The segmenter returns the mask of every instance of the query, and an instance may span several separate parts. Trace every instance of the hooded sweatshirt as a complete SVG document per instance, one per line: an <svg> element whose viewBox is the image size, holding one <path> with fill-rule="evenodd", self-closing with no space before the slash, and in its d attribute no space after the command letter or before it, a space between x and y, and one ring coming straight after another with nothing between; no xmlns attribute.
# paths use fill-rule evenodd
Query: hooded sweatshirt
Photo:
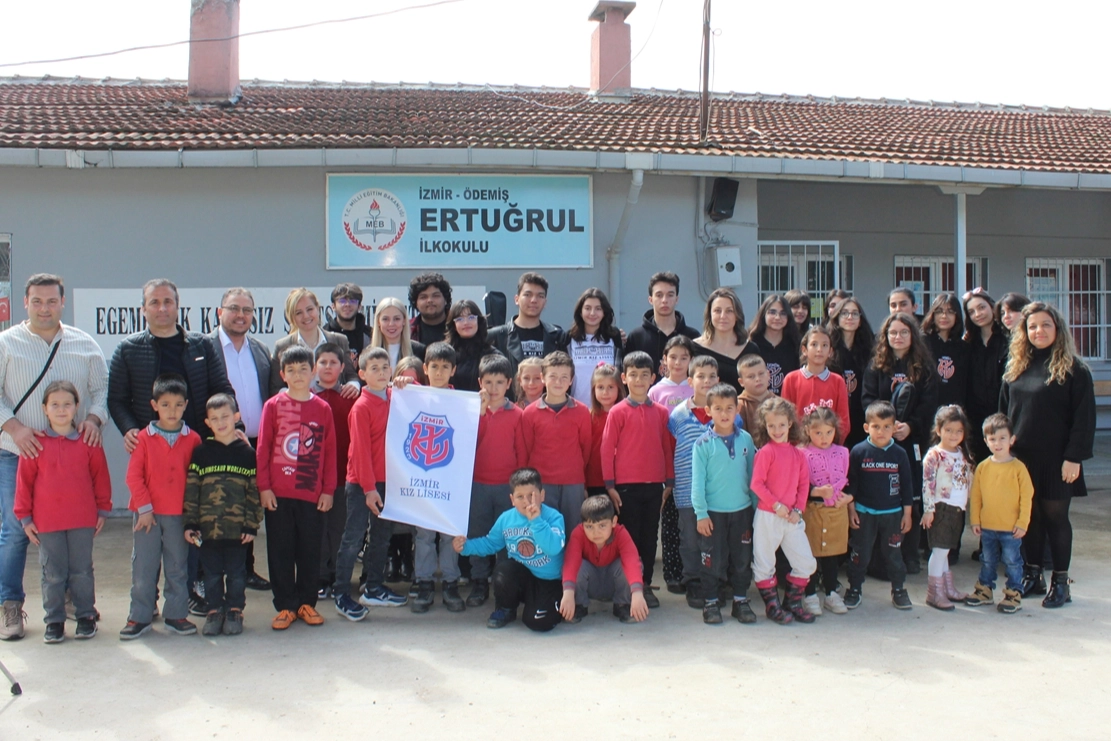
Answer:
<svg viewBox="0 0 1111 741"><path fill-rule="evenodd" d="M684 317L681 312L675 310L676 325L675 329L671 334L666 334L655 325L653 310L648 310L644 315L642 325L628 334L624 355L637 351L646 352L653 360L654 368L658 369L664 354L664 346L671 337L681 334L693 339L700 336L700 332L686 325Z"/></svg>

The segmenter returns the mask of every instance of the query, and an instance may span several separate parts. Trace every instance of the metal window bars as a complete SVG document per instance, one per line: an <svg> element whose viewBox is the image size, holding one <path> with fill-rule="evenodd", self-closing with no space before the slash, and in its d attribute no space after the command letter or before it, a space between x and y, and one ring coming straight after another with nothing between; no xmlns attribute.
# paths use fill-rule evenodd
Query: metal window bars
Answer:
<svg viewBox="0 0 1111 741"><path fill-rule="evenodd" d="M838 241L758 241L759 259L758 297L761 304L770 294L783 294L792 289L803 289L811 296L811 317L825 317L825 298L828 291L837 288L853 293L853 259L851 255L841 255Z"/></svg>
<svg viewBox="0 0 1111 741"><path fill-rule="evenodd" d="M1080 357L1092 360L1106 360L1111 342L1111 324L1106 277L1111 266L1111 260L1099 258L1026 258L1026 295L1033 300L1052 304L1062 313L1068 325Z"/></svg>

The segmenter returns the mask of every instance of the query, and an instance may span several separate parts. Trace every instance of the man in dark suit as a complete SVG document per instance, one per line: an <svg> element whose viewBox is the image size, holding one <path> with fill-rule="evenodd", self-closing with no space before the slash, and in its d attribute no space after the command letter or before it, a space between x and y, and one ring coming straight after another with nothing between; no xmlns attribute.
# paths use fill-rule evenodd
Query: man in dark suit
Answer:
<svg viewBox="0 0 1111 741"><path fill-rule="evenodd" d="M234 389L243 426L253 448L256 444L263 403L269 398L270 354L264 343L248 335L253 323L255 306L252 294L246 288L236 287L227 290L221 300L217 313L219 325L209 336L218 357L225 367L228 379ZM270 583L255 571L254 542L248 544L247 559L247 588L259 590L270 590Z"/></svg>

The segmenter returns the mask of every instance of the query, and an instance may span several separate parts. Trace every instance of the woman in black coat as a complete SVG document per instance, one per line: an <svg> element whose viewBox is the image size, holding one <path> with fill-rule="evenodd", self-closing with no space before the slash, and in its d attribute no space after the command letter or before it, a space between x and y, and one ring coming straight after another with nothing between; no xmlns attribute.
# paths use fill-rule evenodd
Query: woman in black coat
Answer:
<svg viewBox="0 0 1111 741"><path fill-rule="evenodd" d="M902 551L908 574L915 574L920 572L919 550L921 509L922 459L927 451L937 405L937 380L933 362L914 317L901 311L888 316L877 333L872 363L865 372L862 400L865 408L876 400L890 401L896 409L896 424L894 438L907 453L911 466L913 493L912 527L903 540Z"/></svg>
<svg viewBox="0 0 1111 741"><path fill-rule="evenodd" d="M999 408L1010 417L1014 430L1013 454L1026 465L1035 489L1030 524L1023 541L1025 568L1022 595L1046 593L1041 564L1046 540L1053 557L1052 586L1042 603L1044 607L1059 607L1071 600L1068 575L1072 548L1072 528L1068 513L1072 497L1087 495L1081 462L1092 457L1096 417L1093 381L1090 371L1078 357L1068 327L1056 307L1036 301L1023 308L1023 318L1013 331L1009 362L1004 375Z"/></svg>
<svg viewBox="0 0 1111 741"><path fill-rule="evenodd" d="M833 352L830 363L831 369L841 374L845 382L849 399L850 429L845 434L845 446L851 448L868 437L864 431L863 376L871 360L875 338L870 324L859 302L851 296L841 298L836 307L831 313L828 326Z"/></svg>
<svg viewBox="0 0 1111 741"><path fill-rule="evenodd" d="M981 433L983 423L986 418L997 411L1002 378L1008 355L1009 338L1004 327L998 320L993 299L981 288L976 288L964 295L964 341L968 346L968 382L965 408L973 433L969 442L974 458L980 462L990 454Z"/></svg>
<svg viewBox="0 0 1111 741"><path fill-rule="evenodd" d="M955 294L942 293L934 299L921 325L921 329L934 362L938 384L938 407L956 405L965 408L967 403L969 345L962 338L964 331L961 303Z"/></svg>
<svg viewBox="0 0 1111 741"><path fill-rule="evenodd" d="M452 387L457 390L478 392L479 388L479 363L483 357L493 354L500 354L489 341L487 335L488 330L486 319L475 302L467 299L454 302L448 313L446 323L445 340L456 350L456 369L452 379Z"/></svg>

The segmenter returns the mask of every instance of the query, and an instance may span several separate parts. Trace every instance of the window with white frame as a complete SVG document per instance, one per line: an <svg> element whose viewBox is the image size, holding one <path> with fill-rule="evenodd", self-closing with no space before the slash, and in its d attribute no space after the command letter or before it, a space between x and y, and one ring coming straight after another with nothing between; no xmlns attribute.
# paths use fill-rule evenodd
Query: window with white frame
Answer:
<svg viewBox="0 0 1111 741"><path fill-rule="evenodd" d="M940 293L957 291L954 267L955 261L953 257L937 256L918 256L896 255L894 265L894 285L913 289L922 314L926 313L934 298ZM985 285L987 281L987 258L977 257L967 258L965 280L967 289Z"/></svg>
<svg viewBox="0 0 1111 741"><path fill-rule="evenodd" d="M825 315L824 305L826 294L835 287L853 293L853 256L840 254L839 242L759 241L759 261L758 298L762 302L768 295L783 294L792 289L804 290L811 296L811 317L821 317Z"/></svg>
<svg viewBox="0 0 1111 741"><path fill-rule="evenodd" d="M1061 311L1070 329L1079 354L1087 359L1108 359L1109 335L1111 324L1108 314L1108 291L1106 285L1106 277L1111 261L1097 258L1086 259L1074 258L1026 258L1026 293L1032 300L1053 304Z"/></svg>

